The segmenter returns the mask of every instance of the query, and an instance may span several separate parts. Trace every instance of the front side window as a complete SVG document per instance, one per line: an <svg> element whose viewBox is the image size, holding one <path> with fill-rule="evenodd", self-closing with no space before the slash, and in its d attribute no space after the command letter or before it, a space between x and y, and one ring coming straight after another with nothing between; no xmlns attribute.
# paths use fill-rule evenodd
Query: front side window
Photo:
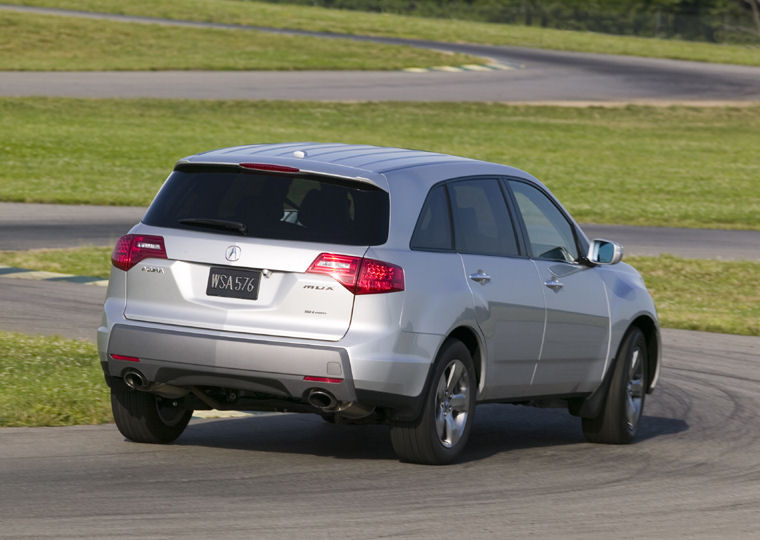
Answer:
<svg viewBox="0 0 760 540"><path fill-rule="evenodd" d="M574 262L578 260L578 250L571 224L553 202L540 190L524 182L510 180L509 183L525 226L532 255L534 258L567 262Z"/></svg>
<svg viewBox="0 0 760 540"><path fill-rule="evenodd" d="M518 256L518 248L514 230L498 180L494 179L471 179L452 182L448 184L454 221L456 251L464 253L504 256Z"/></svg>

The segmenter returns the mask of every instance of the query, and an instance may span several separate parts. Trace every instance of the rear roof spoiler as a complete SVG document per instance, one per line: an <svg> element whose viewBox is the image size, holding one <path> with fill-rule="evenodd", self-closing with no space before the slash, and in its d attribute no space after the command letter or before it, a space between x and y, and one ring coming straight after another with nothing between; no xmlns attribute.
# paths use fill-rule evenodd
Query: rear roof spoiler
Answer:
<svg viewBox="0 0 760 540"><path fill-rule="evenodd" d="M175 165L174 170L183 170L198 167L240 168L253 171L280 174L296 174L310 176L317 176L330 179L354 182L359 182L386 191L385 188L367 177L346 175L323 171L316 171L301 167L299 168L283 165L271 163L252 163L220 162L216 161L210 162L183 160L179 160Z"/></svg>

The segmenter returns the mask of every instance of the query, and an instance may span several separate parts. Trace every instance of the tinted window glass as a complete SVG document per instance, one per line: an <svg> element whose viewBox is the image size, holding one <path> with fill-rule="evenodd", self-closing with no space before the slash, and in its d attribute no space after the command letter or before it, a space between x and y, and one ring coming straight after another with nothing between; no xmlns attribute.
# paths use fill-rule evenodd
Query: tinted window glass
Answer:
<svg viewBox="0 0 760 540"><path fill-rule="evenodd" d="M412 249L447 250L452 249L452 240L450 216L445 186L437 186L430 191L421 211L410 245Z"/></svg>
<svg viewBox="0 0 760 540"><path fill-rule="evenodd" d="M379 245L387 240L389 206L387 193L362 183L337 183L325 178L259 174L228 167L194 167L173 172L149 209L143 221L149 225L197 230L227 234L238 234L241 229L248 236L264 238L356 245Z"/></svg>
<svg viewBox="0 0 760 540"><path fill-rule="evenodd" d="M459 181L448 184L450 192L454 224L456 249L461 252L490 255L516 256L518 252L515 234L498 181L494 179L480 179Z"/></svg>
<svg viewBox="0 0 760 540"><path fill-rule="evenodd" d="M572 262L578 260L578 252L571 224L554 204L543 192L523 182L509 181L510 185L526 227L532 254L535 258Z"/></svg>

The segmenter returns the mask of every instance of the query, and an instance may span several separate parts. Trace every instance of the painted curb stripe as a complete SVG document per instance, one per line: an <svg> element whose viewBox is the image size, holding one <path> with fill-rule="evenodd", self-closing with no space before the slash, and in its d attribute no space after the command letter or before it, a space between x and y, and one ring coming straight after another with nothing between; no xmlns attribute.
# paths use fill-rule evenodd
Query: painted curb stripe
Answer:
<svg viewBox="0 0 760 540"><path fill-rule="evenodd" d="M434 71L453 72L459 72L464 71L463 68L459 67L449 66L437 66L430 68Z"/></svg>
<svg viewBox="0 0 760 540"><path fill-rule="evenodd" d="M493 69L492 68L482 65L468 64L470 65L464 65L460 67L463 69L469 71L490 71Z"/></svg>
<svg viewBox="0 0 760 540"><path fill-rule="evenodd" d="M491 63L489 64L470 64L459 66L450 66L416 67L406 68L401 71L409 73L445 72L469 72L474 71L478 72L497 71L502 71L520 69L525 66L519 65L510 65L502 63Z"/></svg>

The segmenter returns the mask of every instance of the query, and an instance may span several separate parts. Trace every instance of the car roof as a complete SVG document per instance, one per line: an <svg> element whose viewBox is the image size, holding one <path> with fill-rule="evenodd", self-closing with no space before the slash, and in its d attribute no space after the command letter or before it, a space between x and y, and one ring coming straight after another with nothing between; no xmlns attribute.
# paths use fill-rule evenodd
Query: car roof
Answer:
<svg viewBox="0 0 760 540"><path fill-rule="evenodd" d="M330 175L367 181L387 190L386 174L404 169L426 167L437 171L442 166L450 170L458 170L468 174L518 174L525 176L523 172L503 165L447 154L401 148L335 143L292 142L273 144L257 144L224 148L189 156L179 161L177 165L199 164L263 163L294 167L304 172Z"/></svg>

